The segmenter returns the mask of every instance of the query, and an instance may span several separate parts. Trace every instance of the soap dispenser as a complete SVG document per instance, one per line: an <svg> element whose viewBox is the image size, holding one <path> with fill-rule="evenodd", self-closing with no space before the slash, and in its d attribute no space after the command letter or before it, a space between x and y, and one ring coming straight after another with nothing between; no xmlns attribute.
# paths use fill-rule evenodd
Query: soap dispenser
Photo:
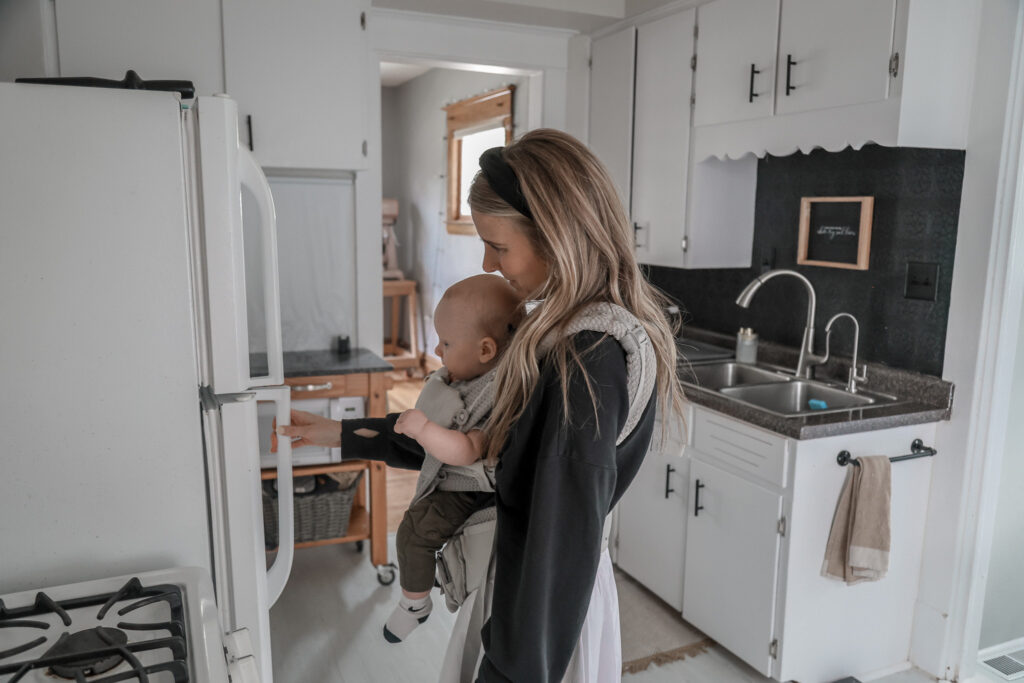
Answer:
<svg viewBox="0 0 1024 683"><path fill-rule="evenodd" d="M757 350L757 334L750 328L740 328L737 337L735 357L738 363L743 363L752 364L756 362Z"/></svg>

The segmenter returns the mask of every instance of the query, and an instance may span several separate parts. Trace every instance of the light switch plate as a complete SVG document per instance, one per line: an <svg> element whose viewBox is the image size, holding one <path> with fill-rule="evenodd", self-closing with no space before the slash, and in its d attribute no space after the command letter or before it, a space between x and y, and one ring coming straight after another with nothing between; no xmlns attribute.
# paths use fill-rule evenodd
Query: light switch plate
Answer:
<svg viewBox="0 0 1024 683"><path fill-rule="evenodd" d="M937 294L939 271L939 264L923 262L908 262L907 266L905 286L905 298L935 302Z"/></svg>

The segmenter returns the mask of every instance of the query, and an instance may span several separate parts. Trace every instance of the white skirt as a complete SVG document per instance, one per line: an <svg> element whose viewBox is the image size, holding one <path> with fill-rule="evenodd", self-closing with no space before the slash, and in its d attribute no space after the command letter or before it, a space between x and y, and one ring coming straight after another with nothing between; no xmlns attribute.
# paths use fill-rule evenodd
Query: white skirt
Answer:
<svg viewBox="0 0 1024 683"><path fill-rule="evenodd" d="M620 624L617 593L612 564L608 550L604 549L601 554L590 603L580 637L561 683L620 683L622 668ZM445 657L439 683L473 683L482 657L480 629L490 614L493 574L492 570L483 597L480 590L474 592L460 608Z"/></svg>

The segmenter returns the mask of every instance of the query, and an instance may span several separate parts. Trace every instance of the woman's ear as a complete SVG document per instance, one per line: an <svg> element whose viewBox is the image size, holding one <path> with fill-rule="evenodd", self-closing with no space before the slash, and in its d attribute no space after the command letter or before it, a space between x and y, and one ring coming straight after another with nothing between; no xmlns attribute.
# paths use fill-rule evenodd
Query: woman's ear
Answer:
<svg viewBox="0 0 1024 683"><path fill-rule="evenodd" d="M497 343L493 338L488 336L483 338L480 342L479 347L479 361L481 364L485 364L496 358L498 351L498 347Z"/></svg>

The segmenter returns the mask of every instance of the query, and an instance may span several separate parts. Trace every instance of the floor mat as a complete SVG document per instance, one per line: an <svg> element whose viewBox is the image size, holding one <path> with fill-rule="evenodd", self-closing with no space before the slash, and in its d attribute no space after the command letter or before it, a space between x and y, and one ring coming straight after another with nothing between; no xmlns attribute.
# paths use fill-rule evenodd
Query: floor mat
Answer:
<svg viewBox="0 0 1024 683"><path fill-rule="evenodd" d="M619 603L622 640L623 673L634 673L645 670L652 664L660 665L705 653L714 642L682 619L680 614L626 574L616 569L615 574Z"/></svg>

